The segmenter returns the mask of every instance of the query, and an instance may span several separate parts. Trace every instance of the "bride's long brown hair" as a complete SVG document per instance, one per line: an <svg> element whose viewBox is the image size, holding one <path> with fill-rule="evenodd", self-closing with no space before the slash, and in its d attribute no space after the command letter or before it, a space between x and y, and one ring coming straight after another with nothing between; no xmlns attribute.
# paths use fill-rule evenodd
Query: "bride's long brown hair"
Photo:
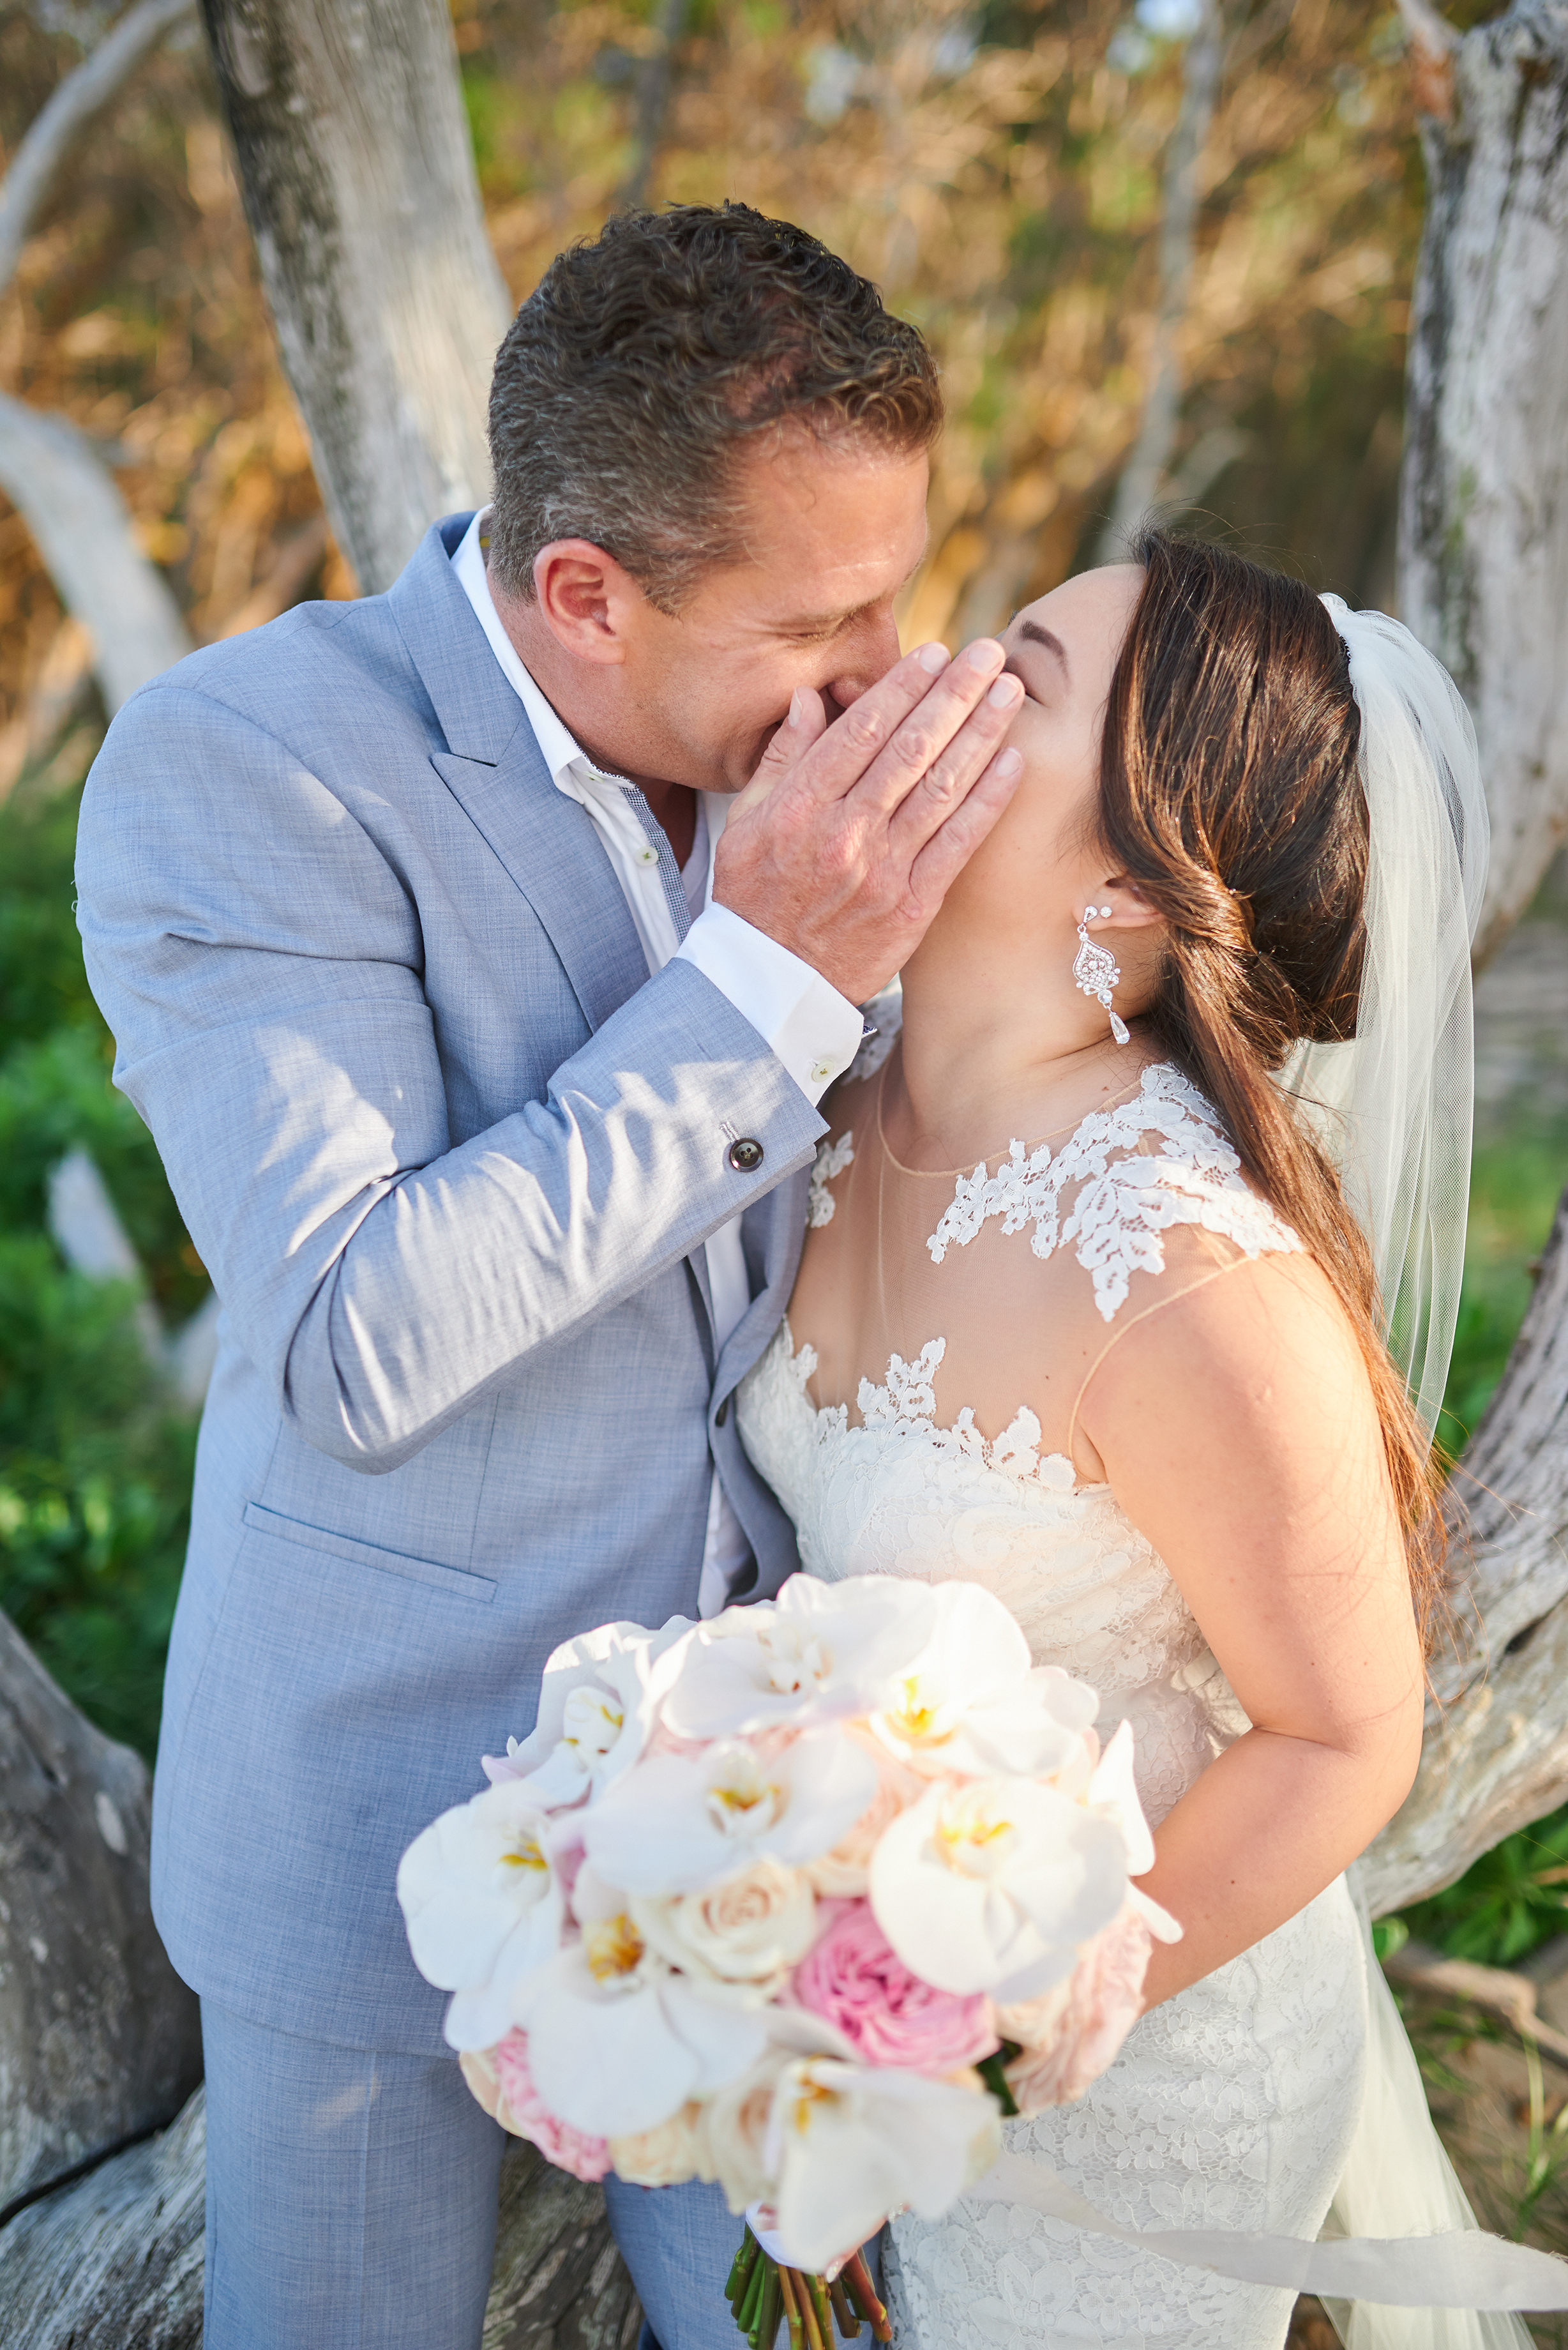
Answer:
<svg viewBox="0 0 1568 2350"><path fill-rule="evenodd" d="M1109 687L1100 761L1099 827L1111 863L1135 881L1161 916L1168 938L1157 994L1144 1014L1162 1052L1184 1068L1218 1109L1247 1170L1327 1274L1359 1342L1379 1417L1389 1478L1405 1532L1417 1620L1428 1647L1446 1611L1439 1467L1383 1340L1376 1278L1368 1242L1345 1201L1334 1167L1274 1079L1299 1040L1335 1041L1354 1036L1364 951L1368 816L1357 768L1361 725L1344 642L1316 594L1224 548L1147 528L1130 551L1146 576Z"/></svg>

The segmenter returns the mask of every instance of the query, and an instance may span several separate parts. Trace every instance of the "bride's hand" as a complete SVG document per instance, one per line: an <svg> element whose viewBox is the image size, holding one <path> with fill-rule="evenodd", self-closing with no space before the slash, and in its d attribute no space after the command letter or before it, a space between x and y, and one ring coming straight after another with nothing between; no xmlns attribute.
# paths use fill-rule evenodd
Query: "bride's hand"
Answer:
<svg viewBox="0 0 1568 2350"><path fill-rule="evenodd" d="M732 805L716 858L714 899L807 962L853 1003L867 1000L908 959L933 918L950 884L1000 816L1016 787L1023 763L1001 745L1023 695L1018 680L1000 676L1003 649L985 639L950 661L939 645L906 656L829 726L819 696L800 691L756 774Z"/></svg>

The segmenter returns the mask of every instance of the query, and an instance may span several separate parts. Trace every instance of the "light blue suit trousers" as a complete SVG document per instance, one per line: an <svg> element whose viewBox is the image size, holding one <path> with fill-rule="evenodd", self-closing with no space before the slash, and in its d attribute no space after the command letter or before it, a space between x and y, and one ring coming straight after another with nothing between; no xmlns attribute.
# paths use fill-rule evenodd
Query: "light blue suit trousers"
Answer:
<svg viewBox="0 0 1568 2350"><path fill-rule="evenodd" d="M207 2071L208 2237L203 2350L478 2350L493 2253L503 2133L472 2099L452 2058L389 2055L296 2039L204 2002L202 2015ZM647 2189L607 2181L611 2223L647 2315L639 2350L741 2350L723 2290L742 2228L713 2187Z"/></svg>

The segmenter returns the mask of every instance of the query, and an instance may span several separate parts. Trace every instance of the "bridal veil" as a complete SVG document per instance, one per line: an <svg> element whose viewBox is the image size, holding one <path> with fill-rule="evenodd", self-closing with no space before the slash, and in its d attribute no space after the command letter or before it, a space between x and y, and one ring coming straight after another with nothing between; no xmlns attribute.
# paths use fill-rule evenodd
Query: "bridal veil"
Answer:
<svg viewBox="0 0 1568 2350"><path fill-rule="evenodd" d="M1322 598L1345 644L1361 721L1361 771L1369 819L1366 960L1354 1041L1302 1047L1281 1077L1337 1160L1347 1197L1373 1245L1389 1346L1427 1429L1436 1430L1451 1353L1462 1278L1473 1110L1473 1033L1469 953L1486 881L1490 829L1474 730L1467 707L1445 670L1401 624L1378 612L1355 612L1333 595ZM1364 1899L1358 1893L1367 1981L1366 2087L1360 2121L1324 2232L1366 2240L1436 2234L1477 2224L1431 2122L1416 2058L1375 1953ZM1348 2350L1529 2350L1531 2337L1521 2319L1509 2314L1329 2302L1330 2314Z"/></svg>

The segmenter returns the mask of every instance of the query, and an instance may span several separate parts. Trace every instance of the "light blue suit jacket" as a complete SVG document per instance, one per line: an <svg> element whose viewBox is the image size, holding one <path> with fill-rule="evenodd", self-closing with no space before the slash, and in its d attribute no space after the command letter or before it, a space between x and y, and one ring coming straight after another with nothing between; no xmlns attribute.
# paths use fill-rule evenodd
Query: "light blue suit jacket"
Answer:
<svg viewBox="0 0 1568 2350"><path fill-rule="evenodd" d="M530 1729L538 1673L556 1642L599 1621L695 1612L712 1461L753 1542L764 1595L796 1565L790 1524L744 1459L727 1400L779 1323L799 1257L806 1168L825 1123L753 1028L694 966L676 961L651 981L621 890L587 813L554 788L524 712L450 570L466 515L433 527L391 592L355 604L305 606L257 633L198 652L143 691L118 715L87 787L78 854L79 917L91 984L119 1044L115 1076L149 1124L223 1309L222 1343L201 1432L191 1544L171 1643L155 1791L153 1906L175 1967L202 1994L277 2030L410 2054L436 2048L444 2002L412 1969L392 1888L398 1856L421 1825L479 1784L478 1757ZM753 1303L715 1362L702 1241L740 1209ZM737 1172L728 1146L749 1136L764 1146L756 1171Z"/></svg>

